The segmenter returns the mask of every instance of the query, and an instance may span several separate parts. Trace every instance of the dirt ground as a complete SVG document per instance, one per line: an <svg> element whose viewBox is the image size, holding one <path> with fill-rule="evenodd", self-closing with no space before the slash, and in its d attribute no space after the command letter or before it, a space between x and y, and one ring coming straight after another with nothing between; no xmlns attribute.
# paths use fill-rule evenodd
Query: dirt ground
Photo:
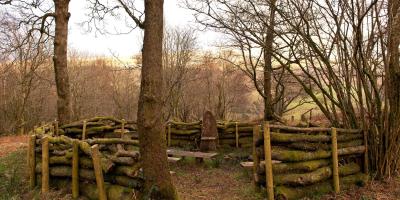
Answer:
<svg viewBox="0 0 400 200"><path fill-rule="evenodd" d="M15 151L19 149L27 146L27 136L25 135L21 135L23 136L8 136L0 137L0 157L1 157L7 154Z"/></svg>
<svg viewBox="0 0 400 200"><path fill-rule="evenodd" d="M171 164L172 177L181 199L186 200L250 200L265 199L263 194L255 191L252 185L249 172L241 168L238 161L233 160L227 161L222 158L215 161L207 161L203 164L199 164L190 159L186 159L176 164ZM27 146L27 136L8 136L6 137L0 137L0 181L1 179L0 190L3 194L0 199L5 195L6 199L26 199L26 194L20 194L21 190L21 185L26 185L26 178L17 179L13 178L15 176L9 176L11 168L25 163L25 154L23 148ZM336 195L317 196L309 199L331 200L335 199L344 200L400 200L400 178L392 178L394 179L383 181L373 181L362 188L354 188ZM69 199L67 198L50 198L53 199ZM27 171L21 168L21 173ZM8 190L9 195L5 194Z"/></svg>
<svg viewBox="0 0 400 200"><path fill-rule="evenodd" d="M241 200L246 199L250 200L263 199L261 193L255 193L250 177L251 172L248 172L240 167L238 163L231 163L227 164L225 163L217 164L213 163L197 164L194 162L184 162L171 167L175 174L171 175L178 191L181 199L186 200Z"/></svg>

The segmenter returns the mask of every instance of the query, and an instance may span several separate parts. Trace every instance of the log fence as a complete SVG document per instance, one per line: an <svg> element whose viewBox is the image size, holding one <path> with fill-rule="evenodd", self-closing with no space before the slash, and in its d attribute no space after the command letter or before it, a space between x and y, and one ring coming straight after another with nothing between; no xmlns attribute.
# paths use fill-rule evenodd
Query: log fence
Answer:
<svg viewBox="0 0 400 200"><path fill-rule="evenodd" d="M183 147L189 147L194 148L198 147L201 140L202 121L190 122L190 123L170 121L166 123L165 128L166 138L168 146ZM217 121L218 141L219 145L236 147L237 148L245 147L252 148L252 143L253 127L254 123L246 123L234 121Z"/></svg>
<svg viewBox="0 0 400 200"><path fill-rule="evenodd" d="M98 117L87 120L76 122L58 127L57 123L47 124L40 127L36 127L29 138L28 149L28 159L30 186L31 190L40 185L42 193L45 194L49 192L49 188L70 188L73 199L77 199L81 196L91 199L111 200L124 199L135 199L136 194L143 189L144 181L140 170L141 164L138 149L138 145L136 129L134 123L116 119L111 117Z"/></svg>
<svg viewBox="0 0 400 200"><path fill-rule="evenodd" d="M347 188L351 185L365 183L368 179L367 141L363 131L354 129L326 128L307 128L291 127L276 125L271 125L267 122L261 125L262 135L257 134L260 130L260 126L256 124L253 128L253 177L256 188L265 188L268 200L279 199L299 199L316 193L339 192L342 188ZM364 170L362 174L362 166Z"/></svg>

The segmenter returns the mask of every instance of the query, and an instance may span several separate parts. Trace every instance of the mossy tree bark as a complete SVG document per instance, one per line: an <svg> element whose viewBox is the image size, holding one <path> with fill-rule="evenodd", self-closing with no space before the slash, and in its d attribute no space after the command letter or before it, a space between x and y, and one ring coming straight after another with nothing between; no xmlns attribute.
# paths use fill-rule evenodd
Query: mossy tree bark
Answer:
<svg viewBox="0 0 400 200"><path fill-rule="evenodd" d="M166 140L163 134L163 121L160 112L162 109L162 85L163 81L162 72L162 57L163 25L163 0L145 0L145 14L146 18L144 24L144 37L142 57L143 57L142 75L140 92L138 110L138 126L140 145L140 153L142 157L142 163L145 181L145 189L141 199L177 199L177 194L172 182L169 170L166 149Z"/></svg>
<svg viewBox="0 0 400 200"><path fill-rule="evenodd" d="M381 134L381 138L382 142L380 144L381 153L379 162L380 164L378 171L380 177L387 177L395 173L399 166L400 160L397 153L399 148L400 134L400 87L400 54L399 50L400 40L400 2L397 0L388 0L388 63L385 69L387 75L386 82L387 84L386 89L388 105L386 108L388 114L386 123L389 126L385 129L386 134Z"/></svg>
<svg viewBox="0 0 400 200"><path fill-rule="evenodd" d="M71 96L69 80L67 65L67 52L68 30L68 23L70 15L68 11L69 4L70 0L54 0L55 7L55 11L54 15L55 19L55 26L54 49L54 55L53 59L54 63L55 78L57 91L57 105L58 119L61 124L65 124L71 121L72 115L72 111Z"/></svg>

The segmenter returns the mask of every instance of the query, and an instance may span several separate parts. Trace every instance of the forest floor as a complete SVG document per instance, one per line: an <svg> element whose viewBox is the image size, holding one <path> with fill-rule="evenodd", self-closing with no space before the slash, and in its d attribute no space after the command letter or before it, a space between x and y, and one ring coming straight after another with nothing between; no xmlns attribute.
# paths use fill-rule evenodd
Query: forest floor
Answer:
<svg viewBox="0 0 400 200"><path fill-rule="evenodd" d="M192 159L186 159L171 165L172 177L182 200L252 200L263 199L264 194L255 192L250 178L251 172L247 171L240 167L240 159L245 158L247 153L231 149L227 149L217 159L199 164ZM29 192L27 185L26 164L26 137L22 136L17 136L13 137L0 137L0 200L18 199L39 199L40 195L37 191ZM343 192L337 195L317 195L310 199L332 200L330 199L351 200L400 200L400 178L384 181L373 181L362 188L355 188ZM50 195L41 199L71 199L67 191L53 191Z"/></svg>

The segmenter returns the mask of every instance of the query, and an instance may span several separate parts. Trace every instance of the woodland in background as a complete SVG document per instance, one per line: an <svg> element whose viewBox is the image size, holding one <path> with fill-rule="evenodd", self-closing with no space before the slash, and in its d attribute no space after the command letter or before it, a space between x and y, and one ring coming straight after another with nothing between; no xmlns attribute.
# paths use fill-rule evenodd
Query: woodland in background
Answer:
<svg viewBox="0 0 400 200"><path fill-rule="evenodd" d="M252 95L247 77L231 65L209 53L200 54L195 52L196 38L189 30L183 31L178 28L171 28L166 34L165 51L169 51L164 58L165 80L165 110L163 114L164 119L172 119L182 121L200 120L205 110L210 109L215 113L219 119L243 119L256 118L255 113L262 111L262 104ZM51 59L48 44L37 53L33 42L21 46L17 42L23 40L24 34L16 30L15 24L10 20L7 30L3 29L2 37L11 36L14 40L2 40L4 47L1 51L5 52L14 47L18 47L18 51L9 52L9 58L12 58L12 62L3 62L0 66L0 134L6 134L19 133L23 127L26 131L41 122L56 120L56 91ZM74 120L100 115L113 116L130 120L136 120L137 106L140 83L140 73L141 59L136 57L137 63L128 66L122 61L112 58L93 57L72 50L68 59L73 115ZM7 44L6 41L15 41ZM8 30L13 30L12 35Z"/></svg>
<svg viewBox="0 0 400 200"><path fill-rule="evenodd" d="M164 42L148 44L156 54L154 64L147 53L143 55L143 66L157 66L146 72L154 72L159 79L146 75L145 85L139 90L139 70L142 65L141 59L137 59L137 66L125 68L118 62L70 54L69 65L70 77L68 83L71 87L72 114L74 119L100 114L135 120L137 94L149 85L165 93L154 95L163 99L156 99L157 108L164 107L163 111L159 113L165 120L170 119L189 121L200 118L204 110L211 109L219 119L242 119L249 121L262 113L264 120L275 120L280 121L285 112L303 104L312 102L329 122L334 127L357 128L368 131L369 148L372 169L378 177L389 177L397 173L400 165L400 66L399 62L400 28L400 2L396 0L356 0L352 1L290 0L271 0L267 1L251 0L186 0L186 7L193 12L197 22L204 28L220 32L226 36L217 55L209 53L202 53L196 49L196 38L192 30L160 30L164 20L157 18L147 23L158 33L154 41L162 41L164 35ZM44 38L37 35L31 35L29 23L20 23L7 13L2 13L0 36L2 62L0 71L1 103L0 129L4 132L15 132L22 127L28 127L42 120L51 120L55 118L55 103L69 98L59 95L63 88L57 87L57 96L50 61L52 37ZM131 28L140 28L146 32L146 25L141 17L147 12L138 10L132 2L112 1L102 4L94 0L91 9L91 19L100 21L117 7L132 20ZM42 21L41 34L49 29L52 21L46 18L50 15L43 14L35 23ZM163 0L153 3L145 0L145 5L161 10ZM254 90L262 97L261 103L254 99ZM164 83L162 90L154 85ZM159 66L161 55L164 66ZM2 0L1 5L12 2ZM153 22L160 26L153 28ZM30 35L28 42L23 39ZM159 74L156 68L164 72ZM104 27L96 26L98 30Z"/></svg>

